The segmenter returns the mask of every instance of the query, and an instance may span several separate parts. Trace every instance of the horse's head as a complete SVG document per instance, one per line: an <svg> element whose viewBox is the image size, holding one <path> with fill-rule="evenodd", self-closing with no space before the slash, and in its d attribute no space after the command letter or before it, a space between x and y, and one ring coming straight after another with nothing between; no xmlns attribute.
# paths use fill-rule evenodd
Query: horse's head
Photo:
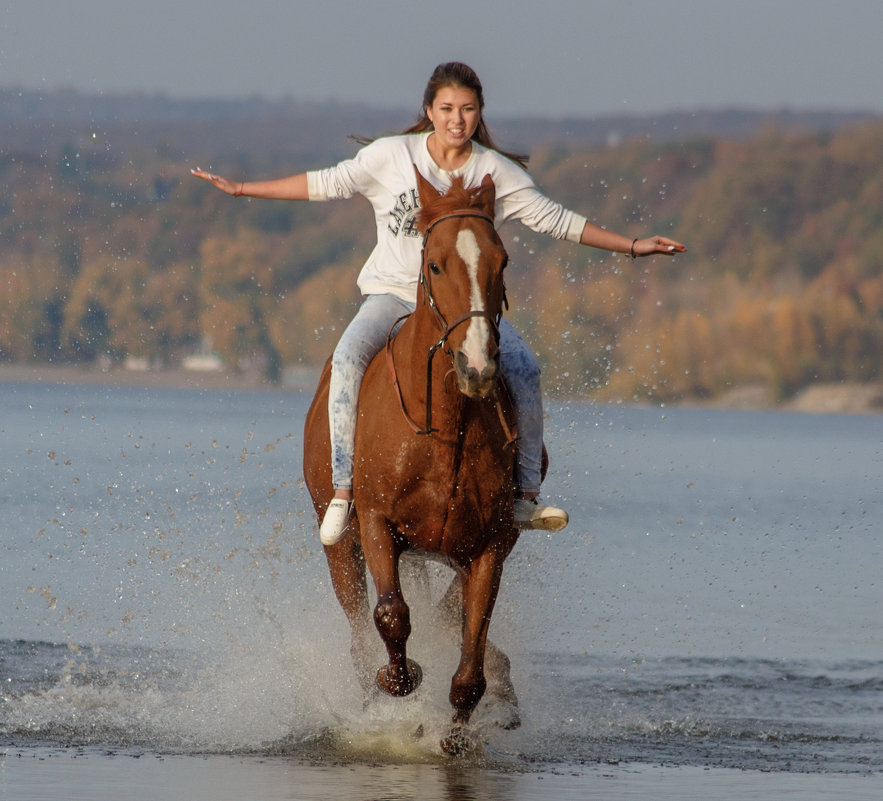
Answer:
<svg viewBox="0 0 883 801"><path fill-rule="evenodd" d="M451 354L459 389L468 397L486 397L492 390L499 373L498 325L505 301L503 274L507 259L507 254L493 224L495 196L495 188L490 175L486 176L479 187L465 188L461 177L455 178L449 191L442 196L417 170L417 178L421 204L416 223L424 238L421 272L422 301L430 307L443 333L442 340Z"/></svg>

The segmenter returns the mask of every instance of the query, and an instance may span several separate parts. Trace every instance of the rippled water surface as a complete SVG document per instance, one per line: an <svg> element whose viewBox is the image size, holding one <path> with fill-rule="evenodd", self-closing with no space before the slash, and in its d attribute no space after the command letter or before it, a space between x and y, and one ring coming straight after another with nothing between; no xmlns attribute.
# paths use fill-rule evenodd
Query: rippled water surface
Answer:
<svg viewBox="0 0 883 801"><path fill-rule="evenodd" d="M302 421L309 397L298 393L229 393L0 383L3 407L0 497L0 798L68 798L72 779L93 800L122 781L131 798L155 797L156 781L167 782L181 798L534 798L635 797L768 797L772 788L811 797L879 797L883 764L883 628L879 612L883 418L574 405L550 405L546 439L554 462L545 492L570 508L572 524L560 534L525 533L508 565L490 634L510 655L523 725L514 732L495 727L495 709L479 707L474 726L475 753L452 764L436 746L448 720L447 686L458 655L429 628L430 606L448 584L445 569L433 566L408 582L415 623L410 654L424 666L425 685L409 700L380 699L364 709L349 665L346 623L334 600L300 471Z"/></svg>

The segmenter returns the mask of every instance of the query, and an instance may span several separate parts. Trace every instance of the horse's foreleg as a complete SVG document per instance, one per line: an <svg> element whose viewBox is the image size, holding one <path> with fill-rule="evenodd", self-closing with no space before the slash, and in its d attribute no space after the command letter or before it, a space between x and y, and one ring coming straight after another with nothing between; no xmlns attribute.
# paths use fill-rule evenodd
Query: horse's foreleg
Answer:
<svg viewBox="0 0 883 801"><path fill-rule="evenodd" d="M365 566L365 562L360 545L356 521L353 520L351 533L334 546L325 546L325 552L333 587L339 602L346 615L351 631L351 655L360 685L366 696L373 690L374 685L371 667L371 643L372 635L368 602Z"/></svg>
<svg viewBox="0 0 883 801"><path fill-rule="evenodd" d="M437 625L450 632L452 637L456 637L459 645L459 639L462 633L464 621L463 616L463 606L462 583L459 573L455 573L444 596L437 605L435 611Z"/></svg>
<svg viewBox="0 0 883 801"><path fill-rule="evenodd" d="M463 606L463 633L460 664L452 679L449 698L454 710L454 724L466 724L474 709L484 694L487 684L484 672L484 660L488 628L502 573L503 559L491 548L474 561L462 578Z"/></svg>
<svg viewBox="0 0 883 801"><path fill-rule="evenodd" d="M389 663L377 672L377 685L385 692L394 696L405 696L414 691L422 680L422 672L419 666L406 656L406 644L411 632L410 611L402 594L398 568L399 552L387 525L383 524L381 533L372 535L370 543L366 543L365 556L374 581L378 599L374 612L375 625L386 647Z"/></svg>
<svg viewBox="0 0 883 801"><path fill-rule="evenodd" d="M517 711L518 699L511 678L511 664L508 655L491 640L487 638L485 642L484 671L487 682L485 697L489 702L496 702L494 713L497 718L497 725L508 729L517 728L520 724L520 718ZM442 599L437 606L436 613L437 625L449 631L460 646L464 622L462 588L460 576L455 575Z"/></svg>

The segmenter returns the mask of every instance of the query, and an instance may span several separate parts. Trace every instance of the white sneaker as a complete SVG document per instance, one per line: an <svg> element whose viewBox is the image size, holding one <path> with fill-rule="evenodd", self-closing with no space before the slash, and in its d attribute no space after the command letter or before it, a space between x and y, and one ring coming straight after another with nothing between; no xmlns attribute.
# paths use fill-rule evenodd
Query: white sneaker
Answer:
<svg viewBox="0 0 883 801"><path fill-rule="evenodd" d="M320 539L323 545L328 546L335 545L343 538L353 513L354 502L335 498L329 504L320 526Z"/></svg>
<svg viewBox="0 0 883 801"><path fill-rule="evenodd" d="M566 511L562 509L542 504L535 500L521 498L515 500L514 507L515 526L520 529L530 529L552 531L558 531L566 527L569 521L569 517Z"/></svg>

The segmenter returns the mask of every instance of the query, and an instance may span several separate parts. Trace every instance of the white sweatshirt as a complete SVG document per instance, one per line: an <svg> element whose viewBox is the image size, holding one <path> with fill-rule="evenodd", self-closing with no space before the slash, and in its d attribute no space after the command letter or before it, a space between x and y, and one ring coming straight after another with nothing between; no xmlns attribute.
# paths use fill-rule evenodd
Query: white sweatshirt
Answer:
<svg viewBox="0 0 883 801"><path fill-rule="evenodd" d="M414 169L415 164L423 176L441 192L448 191L453 176L462 175L467 187L479 185L486 174L490 173L496 188L495 226L499 229L507 220L516 219L535 231L575 242L579 241L586 219L540 194L529 174L508 158L473 141L471 153L466 163L454 173L441 169L429 154L427 143L430 132L381 138L359 150L355 157L330 168L307 172L309 200L345 199L361 193L374 208L377 233L377 244L361 271L357 283L363 295L391 293L411 302L415 300L420 267L421 238L413 219L420 204Z"/></svg>

